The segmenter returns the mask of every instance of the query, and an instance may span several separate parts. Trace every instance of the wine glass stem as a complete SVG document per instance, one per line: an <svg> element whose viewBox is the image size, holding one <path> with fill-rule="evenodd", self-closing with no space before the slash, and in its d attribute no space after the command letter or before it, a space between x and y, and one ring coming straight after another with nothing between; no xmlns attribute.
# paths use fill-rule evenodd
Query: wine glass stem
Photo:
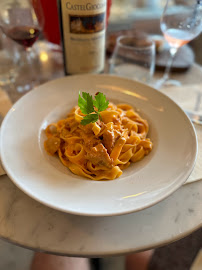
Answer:
<svg viewBox="0 0 202 270"><path fill-rule="evenodd" d="M178 50L178 48L171 47L169 51L170 53L170 57L167 64L163 78L163 80L164 82L168 80L169 79L169 75L174 59Z"/></svg>

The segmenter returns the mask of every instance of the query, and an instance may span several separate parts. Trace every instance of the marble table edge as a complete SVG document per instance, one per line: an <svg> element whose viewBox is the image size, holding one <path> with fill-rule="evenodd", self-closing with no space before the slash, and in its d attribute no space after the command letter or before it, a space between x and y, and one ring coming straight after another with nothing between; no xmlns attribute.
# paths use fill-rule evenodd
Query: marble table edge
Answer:
<svg viewBox="0 0 202 270"><path fill-rule="evenodd" d="M34 252L38 252L55 255L62 256L70 257L85 258L99 258L121 256L125 256L132 253L136 253L152 249L156 249L161 247L175 242L186 237L187 236L201 228L202 228L202 223L197 226L189 230L184 233L180 234L176 237L172 239L172 241L167 240L165 241L160 241L157 245L156 243L155 248L151 245L146 246L139 249L135 248L134 249L130 249L120 252L112 252L94 253L88 254L90 253L80 252L80 254L59 252L57 251L51 250L47 251L40 248L36 248L31 246L27 246L26 244L17 242L17 241L4 237L0 235L0 239L7 242L26 249L31 250Z"/></svg>

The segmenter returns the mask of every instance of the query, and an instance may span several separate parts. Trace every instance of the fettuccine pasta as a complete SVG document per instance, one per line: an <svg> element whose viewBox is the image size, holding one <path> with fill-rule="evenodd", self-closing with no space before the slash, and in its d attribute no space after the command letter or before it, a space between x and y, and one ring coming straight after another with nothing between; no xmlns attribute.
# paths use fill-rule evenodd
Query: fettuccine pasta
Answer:
<svg viewBox="0 0 202 270"><path fill-rule="evenodd" d="M108 108L100 113L102 121L100 120L94 123L91 123L85 126L81 125L80 123L84 116L81 112L78 106L74 107L65 119L60 120L56 123L49 124L45 131L47 139L44 143L45 150L51 155L57 154L64 166L68 167L74 174L92 179L93 180L109 180L117 178L122 174L122 170L128 167L130 163L139 161L152 150L152 143L150 139L146 137L149 129L148 122L139 115L130 105L124 104L116 105L112 103L109 103Z"/></svg>

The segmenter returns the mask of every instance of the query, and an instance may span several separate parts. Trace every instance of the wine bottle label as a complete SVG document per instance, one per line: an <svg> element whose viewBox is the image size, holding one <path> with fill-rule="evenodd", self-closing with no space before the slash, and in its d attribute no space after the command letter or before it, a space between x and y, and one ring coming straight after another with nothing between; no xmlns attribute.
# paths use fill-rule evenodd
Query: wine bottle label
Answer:
<svg viewBox="0 0 202 270"><path fill-rule="evenodd" d="M104 70L105 54L105 32L106 0L61 0L61 10L62 16L61 21L62 25L63 39L64 59L65 63L66 73L70 74L89 73L98 73Z"/></svg>

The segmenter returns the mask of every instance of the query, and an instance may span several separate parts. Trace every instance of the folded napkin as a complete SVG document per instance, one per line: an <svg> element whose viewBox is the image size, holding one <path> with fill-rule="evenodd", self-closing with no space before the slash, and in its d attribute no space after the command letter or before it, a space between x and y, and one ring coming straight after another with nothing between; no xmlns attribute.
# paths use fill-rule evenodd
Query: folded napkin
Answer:
<svg viewBox="0 0 202 270"><path fill-rule="evenodd" d="M175 87L171 86L167 87L165 87L160 91L162 92L171 98L180 106L185 110L192 111L190 112L197 110L197 113L200 113L202 116L202 84L197 84L195 85L187 85L179 87ZM186 182L187 183L193 182L198 180L202 180L202 125L196 124L194 124L195 129L197 134L198 142L198 155L197 159L196 164L192 173Z"/></svg>
<svg viewBox="0 0 202 270"><path fill-rule="evenodd" d="M11 108L12 104L6 92L0 89L0 126L1 124L1 123L3 119L3 118L9 110ZM1 162L0 160L0 176L4 174L5 174L5 172L2 167Z"/></svg>

